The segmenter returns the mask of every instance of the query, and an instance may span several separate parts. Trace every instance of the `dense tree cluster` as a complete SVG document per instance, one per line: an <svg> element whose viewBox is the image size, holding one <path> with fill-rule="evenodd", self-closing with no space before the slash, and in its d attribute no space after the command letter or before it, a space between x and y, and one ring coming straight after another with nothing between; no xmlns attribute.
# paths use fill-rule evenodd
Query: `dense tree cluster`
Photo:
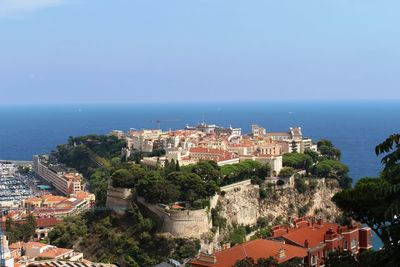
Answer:
<svg viewBox="0 0 400 267"><path fill-rule="evenodd" d="M294 173L294 169L291 167L283 167L280 172L279 175L279 177L283 178L287 178L291 177Z"/></svg>
<svg viewBox="0 0 400 267"><path fill-rule="evenodd" d="M298 153L285 153L283 156L283 166L295 168L293 169L303 169L308 171L313 164L314 163L313 159L310 155L306 154Z"/></svg>
<svg viewBox="0 0 400 267"><path fill-rule="evenodd" d="M358 266L396 266L400 260L400 176L400 134L395 134L386 139L385 141L376 147L376 155L383 155L382 161L384 168L379 178L371 178L367 177L359 180L353 189L346 189L336 194L332 199L342 211L343 209L344 215L369 226L382 241L384 246L382 250L368 254L368 262L372 262L376 265L363 265L359 264Z"/></svg>
<svg viewBox="0 0 400 267"><path fill-rule="evenodd" d="M115 216L106 212L92 212L79 216L67 218L50 232L49 237L50 243L57 246L70 248L77 247L93 260L104 262L114 263L118 262L126 266L153 266L160 262L172 257L179 260L195 256L200 248L199 240L193 239L174 239L161 235L157 234L155 224L149 219L144 218L135 204L133 203L125 217Z"/></svg>
<svg viewBox="0 0 400 267"><path fill-rule="evenodd" d="M341 162L340 163L341 154L340 150L335 147L330 140L323 139L316 144L320 153L310 150L306 150L304 154L298 153L287 153L283 155L283 166L295 169L302 169L306 171L307 175L311 175L318 178L328 178L337 180L342 188L349 188L352 184L352 179L348 175L349 170L347 166Z"/></svg>
<svg viewBox="0 0 400 267"><path fill-rule="evenodd" d="M7 218L5 225L6 229L6 234L8 239L10 243L14 243L18 241L22 241L26 242L30 240L33 236L35 232L36 226L36 221L34 216L30 214L24 223L14 223L12 219L11 218Z"/></svg>
<svg viewBox="0 0 400 267"><path fill-rule="evenodd" d="M327 159L330 159L339 161L341 158L341 153L339 149L335 147L331 141L329 140L324 139L317 142L317 146L318 150L321 154L321 155Z"/></svg>

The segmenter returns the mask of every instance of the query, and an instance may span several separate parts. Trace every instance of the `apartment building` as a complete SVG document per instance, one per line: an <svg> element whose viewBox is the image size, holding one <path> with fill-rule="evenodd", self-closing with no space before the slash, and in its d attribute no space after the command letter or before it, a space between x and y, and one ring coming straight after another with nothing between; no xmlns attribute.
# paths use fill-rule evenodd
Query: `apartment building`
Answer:
<svg viewBox="0 0 400 267"><path fill-rule="evenodd" d="M47 155L33 155L33 161L34 165L33 169L35 173L54 186L57 190L66 195L74 194L83 190L83 176L75 170L67 168L61 165L57 164L53 164L49 163L49 159Z"/></svg>

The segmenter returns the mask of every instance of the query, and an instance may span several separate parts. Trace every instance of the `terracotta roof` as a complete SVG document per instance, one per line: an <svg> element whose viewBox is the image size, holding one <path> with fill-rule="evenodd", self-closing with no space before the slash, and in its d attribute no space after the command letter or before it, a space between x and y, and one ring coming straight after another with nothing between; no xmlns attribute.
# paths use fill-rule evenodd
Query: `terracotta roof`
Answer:
<svg viewBox="0 0 400 267"><path fill-rule="evenodd" d="M54 217L48 217L40 218L40 217L36 219L36 223L37 227L52 227L60 223L61 221Z"/></svg>
<svg viewBox="0 0 400 267"><path fill-rule="evenodd" d="M54 247L38 255L41 257L54 259L66 254L73 252L73 250L71 249L60 248Z"/></svg>
<svg viewBox="0 0 400 267"><path fill-rule="evenodd" d="M306 239L309 247L314 247L324 242L324 235L330 228L336 230L338 225L334 223L324 223L320 224L314 223L314 225L306 226L301 228L289 229L289 233L282 235L283 238L290 240L302 246L304 246Z"/></svg>
<svg viewBox="0 0 400 267"><path fill-rule="evenodd" d="M42 198L45 203L54 202L60 202L65 200L68 198L61 196L57 196L50 194L45 194L47 195L43 195Z"/></svg>
<svg viewBox="0 0 400 267"><path fill-rule="evenodd" d="M44 247L49 246L49 245L38 242L28 242L24 244L25 247L29 249L34 248L40 248Z"/></svg>
<svg viewBox="0 0 400 267"><path fill-rule="evenodd" d="M297 257L302 258L307 257L307 250L303 248L286 244L280 242L262 239L256 239L233 247L225 250L220 251L215 253L216 263L212 263L204 261L198 260L198 259L190 261L190 265L191 264L195 266L214 267L229 267L233 266L237 261L245 258L250 257L256 260L260 258L266 258L273 257L278 263L282 263ZM284 252L284 257L278 257L279 253L283 248Z"/></svg>
<svg viewBox="0 0 400 267"><path fill-rule="evenodd" d="M90 199L94 199L95 197L95 195L94 194L83 191L78 191L80 192L77 192L71 195L72 196L78 199L86 200Z"/></svg>

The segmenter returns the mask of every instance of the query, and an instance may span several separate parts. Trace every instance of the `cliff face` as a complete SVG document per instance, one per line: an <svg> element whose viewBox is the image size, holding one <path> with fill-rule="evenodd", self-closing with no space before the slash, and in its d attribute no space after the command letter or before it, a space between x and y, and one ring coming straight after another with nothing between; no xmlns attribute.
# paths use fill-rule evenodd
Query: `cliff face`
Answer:
<svg viewBox="0 0 400 267"><path fill-rule="evenodd" d="M334 180L319 179L315 181L314 189L300 194L294 187L290 187L283 189L266 189L267 193L265 199L260 199L258 186L250 185L238 187L234 190L227 191L225 196L219 198L219 204L221 207L220 215L227 219L228 225L236 224L251 225L255 225L259 217L265 217L271 225L286 223L288 219L304 216L314 216L329 221L335 220L340 212L331 200L334 194L340 190L338 183Z"/></svg>

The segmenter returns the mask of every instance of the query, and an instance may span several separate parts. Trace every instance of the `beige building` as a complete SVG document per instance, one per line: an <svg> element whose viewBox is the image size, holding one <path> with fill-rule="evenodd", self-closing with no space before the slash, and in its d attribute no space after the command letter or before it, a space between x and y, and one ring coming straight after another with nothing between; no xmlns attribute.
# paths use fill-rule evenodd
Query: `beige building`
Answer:
<svg viewBox="0 0 400 267"><path fill-rule="evenodd" d="M74 194L83 190L83 176L79 173L73 170L68 169L60 165L53 165L48 162L48 156L44 155L34 155L33 158L34 166L33 168L34 172L54 186L56 189L66 195Z"/></svg>

